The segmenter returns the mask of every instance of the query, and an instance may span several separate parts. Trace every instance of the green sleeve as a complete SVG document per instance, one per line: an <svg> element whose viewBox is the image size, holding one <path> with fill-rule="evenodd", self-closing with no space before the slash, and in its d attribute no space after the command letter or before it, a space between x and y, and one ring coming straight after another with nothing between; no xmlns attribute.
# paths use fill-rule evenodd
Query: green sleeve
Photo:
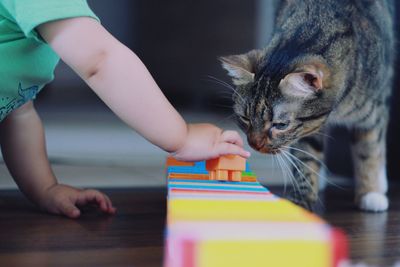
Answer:
<svg viewBox="0 0 400 267"><path fill-rule="evenodd" d="M26 37L37 37L37 34L34 29L41 24L51 21L62 19L77 17L91 17L97 20L99 20L97 16L93 12L88 5L86 0L0 0L0 3L9 14L9 15L19 27Z"/></svg>

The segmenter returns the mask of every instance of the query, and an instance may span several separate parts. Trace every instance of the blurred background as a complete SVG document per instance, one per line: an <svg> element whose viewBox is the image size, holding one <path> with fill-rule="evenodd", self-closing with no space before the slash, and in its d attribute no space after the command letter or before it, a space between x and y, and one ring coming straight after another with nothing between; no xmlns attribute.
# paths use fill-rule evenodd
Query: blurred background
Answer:
<svg viewBox="0 0 400 267"><path fill-rule="evenodd" d="M166 1L96 0L89 0L89 5L100 18L103 25L116 37L135 52L144 62L167 97L189 122L211 122L225 128L237 129L232 120L231 90L214 79L230 82L217 60L219 56L246 52L251 49L265 47L272 35L274 16L273 1L265 0L242 1L238 0L225 1L221 0L191 2L175 0ZM56 70L56 79L42 91L35 104L45 123L49 157L61 182L77 186L108 187L147 186L160 186L165 184L163 164L166 154L146 141L126 126L111 112L67 65L60 63ZM337 183L351 183L352 168L348 147L348 133L343 129L335 129L329 134L327 159L329 170L329 177ZM395 90L389 136L389 176L392 181L399 180L398 164L400 159L399 150L399 90ZM254 171L262 178L262 182L268 185L282 184L285 180L285 175L272 157L254 152L250 162ZM1 164L2 172L0 183L0 188L15 188L15 183L6 174L5 164Z"/></svg>

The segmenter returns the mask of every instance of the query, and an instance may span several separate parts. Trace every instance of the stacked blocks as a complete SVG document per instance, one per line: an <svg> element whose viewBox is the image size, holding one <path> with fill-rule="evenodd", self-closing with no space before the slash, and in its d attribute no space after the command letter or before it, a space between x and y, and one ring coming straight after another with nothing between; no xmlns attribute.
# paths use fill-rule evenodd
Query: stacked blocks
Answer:
<svg viewBox="0 0 400 267"><path fill-rule="evenodd" d="M247 266L254 267L277 266L318 267L336 267L347 258L347 241L345 236L342 232L331 227L315 215L287 201L276 196L256 181L256 176L249 169L248 165L240 166L242 181L238 182L223 177L224 181L212 180L207 169L214 170L222 169L228 171L226 163L233 159L228 157L212 162L183 163L170 158L167 161L168 193L168 208L166 238L166 246L164 267L240 267ZM239 171L236 165L232 171Z"/></svg>
<svg viewBox="0 0 400 267"><path fill-rule="evenodd" d="M240 172L241 180L243 182L256 182L257 180L256 175L250 171L249 165L246 163L244 159L237 156L227 156L216 159L207 161L197 162L182 162L170 157L167 158L167 170L168 178L173 179L196 180L226 180L227 175L222 177L216 175L210 178L210 173L208 170L212 171L214 170L227 171L228 173L234 169ZM227 164L235 164L232 168L232 165ZM225 169L229 167L229 169Z"/></svg>
<svg viewBox="0 0 400 267"><path fill-rule="evenodd" d="M214 159L206 161L206 168L209 173L210 180L228 181L235 181L240 182L242 177L242 171L245 171L246 167L246 163L245 159L239 156L233 155L223 157Z"/></svg>

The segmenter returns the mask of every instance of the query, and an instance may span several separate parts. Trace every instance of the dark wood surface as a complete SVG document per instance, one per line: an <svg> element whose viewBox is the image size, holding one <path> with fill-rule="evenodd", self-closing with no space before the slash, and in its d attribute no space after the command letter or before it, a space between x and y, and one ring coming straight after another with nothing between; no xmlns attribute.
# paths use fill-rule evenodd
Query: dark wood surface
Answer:
<svg viewBox="0 0 400 267"><path fill-rule="evenodd" d="M400 191L399 187L393 185L389 192L390 206L388 212L378 213L369 213L360 211L356 209L353 203L354 196L351 189L329 188L322 197L323 208L318 213L332 225L342 228L348 235L350 246L350 254L352 261L358 263L360 262L367 263L373 266L393 266L396 262L400 263Z"/></svg>
<svg viewBox="0 0 400 267"><path fill-rule="evenodd" d="M105 216L92 209L88 210L79 220L72 220L58 216L54 216L39 212L25 200L18 191L0 191L0 207L2 211L0 215L0 266L123 266L161 266L163 254L163 235L166 211L165 189L125 189L123 190L104 190L110 196L118 210L116 216Z"/></svg>
<svg viewBox="0 0 400 267"><path fill-rule="evenodd" d="M87 210L79 220L72 220L39 212L17 191L0 191L0 266L161 266L163 254L163 235L166 211L165 192L164 188L154 189L147 188L143 189L104 190L112 199L118 210L117 216L105 216L92 209ZM378 266L391 266L395 261L400 259L400 190L394 190L390 192L391 204L389 212L376 214L360 212L354 208L352 200L352 192L348 189L330 188L323 197L324 207L318 212L331 223L342 228L348 233L351 247L351 257L357 262L361 261ZM273 188L274 192L279 192L280 188Z"/></svg>

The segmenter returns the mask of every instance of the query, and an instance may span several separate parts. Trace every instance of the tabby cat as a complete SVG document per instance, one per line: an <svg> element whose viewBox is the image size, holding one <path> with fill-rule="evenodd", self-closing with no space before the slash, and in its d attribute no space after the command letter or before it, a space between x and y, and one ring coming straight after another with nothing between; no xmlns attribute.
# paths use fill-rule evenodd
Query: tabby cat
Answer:
<svg viewBox="0 0 400 267"><path fill-rule="evenodd" d="M298 164L293 170L299 190L293 190L292 200L310 209L318 196L318 174L323 156L323 131L330 125L343 125L351 131L351 145L356 183L355 194L356 203L360 209L373 212L383 211L388 208L386 166L386 136L393 71L394 45L393 20L394 2L381 0L284 0L277 3L276 26L271 42L265 49L251 51L245 54L228 56L221 58L222 64L232 78L236 88L234 96L234 110L240 125L247 135L249 144L255 149L264 153L279 153L283 150L287 158ZM292 156L285 152L290 144ZM304 164L299 163L293 156L301 160Z"/></svg>

